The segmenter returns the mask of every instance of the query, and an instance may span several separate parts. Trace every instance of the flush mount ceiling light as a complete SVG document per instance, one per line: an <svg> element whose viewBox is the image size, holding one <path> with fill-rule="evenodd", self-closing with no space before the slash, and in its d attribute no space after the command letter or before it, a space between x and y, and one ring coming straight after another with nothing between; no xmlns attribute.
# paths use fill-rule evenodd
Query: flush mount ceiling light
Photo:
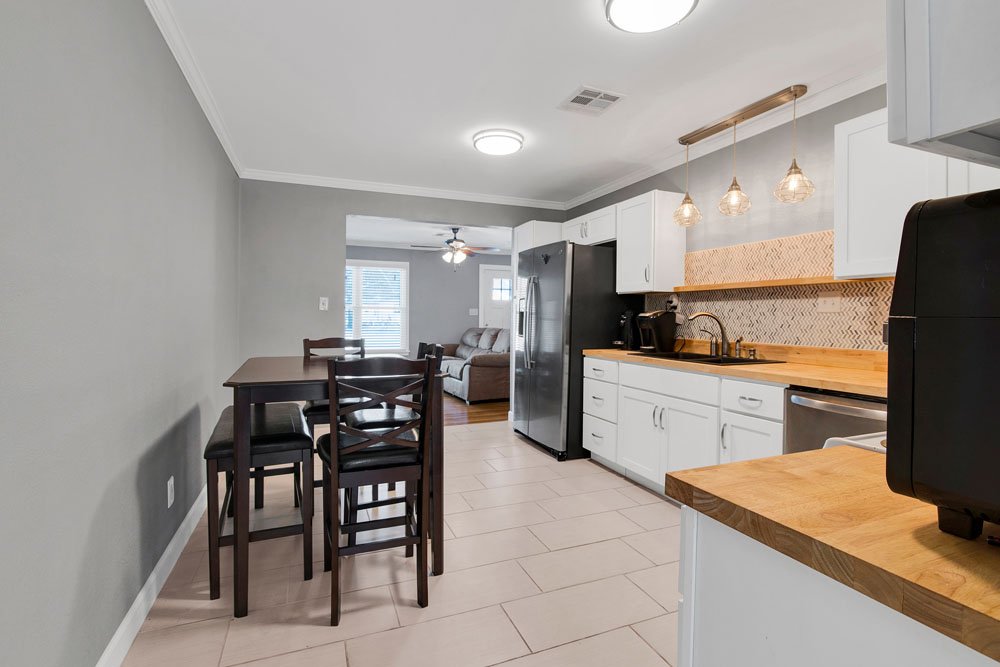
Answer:
<svg viewBox="0 0 1000 667"><path fill-rule="evenodd" d="M697 4L697 0L606 0L606 18L613 26L624 31L634 33L646 33L658 31L679 23L691 13Z"/></svg>
<svg viewBox="0 0 1000 667"><path fill-rule="evenodd" d="M490 129L477 132L473 138L473 145L480 152L490 155L507 155L515 153L522 148L524 139L522 135L515 131L503 129Z"/></svg>
<svg viewBox="0 0 1000 667"><path fill-rule="evenodd" d="M743 191L738 183L736 176L736 125L734 122L733 127L733 179L730 188L720 201L718 205L718 209L723 215L730 216L738 216L743 214L751 208L751 202L749 196Z"/></svg>
<svg viewBox="0 0 1000 667"><path fill-rule="evenodd" d="M702 218L702 214L696 206L690 196L688 190L689 150L689 146L685 144L685 195L680 206L674 211L673 218L676 224L683 227L690 227L698 223Z"/></svg>
<svg viewBox="0 0 1000 667"><path fill-rule="evenodd" d="M797 96L793 101L792 140L793 155L791 165L786 174L777 185L773 194L780 201L786 203L798 203L807 199L815 192L815 187L811 181L801 170L797 164L796 158L797 148L796 105Z"/></svg>

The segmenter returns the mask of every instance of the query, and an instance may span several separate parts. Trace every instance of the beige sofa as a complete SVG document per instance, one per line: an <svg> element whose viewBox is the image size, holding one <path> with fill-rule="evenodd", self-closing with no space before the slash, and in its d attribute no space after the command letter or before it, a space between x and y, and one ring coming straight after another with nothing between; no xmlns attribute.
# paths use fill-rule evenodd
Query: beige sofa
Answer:
<svg viewBox="0 0 1000 667"><path fill-rule="evenodd" d="M477 327L466 330L459 343L445 345L441 369L446 375L443 381L443 390L469 403L480 401L508 400L510 383L510 329L482 328Z"/></svg>

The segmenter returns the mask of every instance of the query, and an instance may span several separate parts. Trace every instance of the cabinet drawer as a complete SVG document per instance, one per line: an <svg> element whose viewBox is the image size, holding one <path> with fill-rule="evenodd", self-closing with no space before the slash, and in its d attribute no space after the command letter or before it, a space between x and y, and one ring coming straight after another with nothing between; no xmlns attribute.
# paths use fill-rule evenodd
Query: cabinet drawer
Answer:
<svg viewBox="0 0 1000 667"><path fill-rule="evenodd" d="M617 418L618 385L586 378L584 378L583 412L616 424Z"/></svg>
<svg viewBox="0 0 1000 667"><path fill-rule="evenodd" d="M582 423L583 431L582 443L584 448L595 454L613 462L617 455L617 426L611 423L588 414L584 414Z"/></svg>
<svg viewBox="0 0 1000 667"><path fill-rule="evenodd" d="M619 383L622 385L710 405L719 405L719 387L720 381L718 377L635 364L621 364L619 371Z"/></svg>
<svg viewBox="0 0 1000 667"><path fill-rule="evenodd" d="M585 357L583 374L585 378L591 378L607 382L618 383L618 362L594 358Z"/></svg>
<svg viewBox="0 0 1000 667"><path fill-rule="evenodd" d="M767 385L750 382L723 379L721 392L723 409L744 414L775 420L783 421L784 407L784 390L782 386Z"/></svg>

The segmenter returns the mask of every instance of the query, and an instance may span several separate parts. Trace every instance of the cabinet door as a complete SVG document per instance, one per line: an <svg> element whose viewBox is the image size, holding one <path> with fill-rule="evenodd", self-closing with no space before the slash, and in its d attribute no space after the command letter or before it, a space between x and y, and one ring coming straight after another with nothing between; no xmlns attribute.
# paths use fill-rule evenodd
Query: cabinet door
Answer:
<svg viewBox="0 0 1000 667"><path fill-rule="evenodd" d="M584 221L580 220L578 221L571 221L564 224L562 231L562 240L580 244L588 243L584 237Z"/></svg>
<svg viewBox="0 0 1000 667"><path fill-rule="evenodd" d="M726 463L780 455L783 451L783 423L723 411L720 441L720 463Z"/></svg>
<svg viewBox="0 0 1000 667"><path fill-rule="evenodd" d="M613 205L597 211L586 216L583 232L586 244L598 244L607 242L616 239L616 207Z"/></svg>
<svg viewBox="0 0 1000 667"><path fill-rule="evenodd" d="M666 399L662 396L648 392L621 387L619 391L619 411L618 442L616 462L628 470L654 483L662 483L659 473L663 435L658 418Z"/></svg>
<svg viewBox="0 0 1000 667"><path fill-rule="evenodd" d="M659 481L663 482L662 475L667 472L719 464L719 409L714 406L709 406L673 398L664 398L665 413L663 418L666 440Z"/></svg>
<svg viewBox="0 0 1000 667"><path fill-rule="evenodd" d="M909 209L918 201L947 196L947 170L946 157L888 143L887 111L883 109L837 125L835 129L834 256L834 273L837 278L852 278L890 276L895 274L903 220Z"/></svg>
<svg viewBox="0 0 1000 667"><path fill-rule="evenodd" d="M653 254L653 230L654 198L651 192L616 205L617 217L617 293L642 293L652 291Z"/></svg>

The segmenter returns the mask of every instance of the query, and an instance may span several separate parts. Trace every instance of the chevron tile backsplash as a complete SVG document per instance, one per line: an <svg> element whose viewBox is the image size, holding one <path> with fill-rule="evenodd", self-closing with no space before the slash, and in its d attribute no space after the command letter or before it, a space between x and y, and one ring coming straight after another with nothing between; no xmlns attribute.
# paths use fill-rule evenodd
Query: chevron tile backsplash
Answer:
<svg viewBox="0 0 1000 667"><path fill-rule="evenodd" d="M681 313L687 316L702 310L717 314L725 325L730 339L742 337L748 341L779 344L877 350L888 349L882 342L882 324L888 317L893 285L891 281L859 282L853 283L719 290L678 294ZM687 284L708 284L825 275L832 274L832 231L697 252L687 254L686 263ZM688 338L708 338L700 330L704 328L717 334L714 323L703 320L685 324L679 328L679 335ZM830 292L840 293L841 311L836 313L819 313L817 301L819 294ZM646 309L663 309L667 294L651 294L646 296Z"/></svg>

